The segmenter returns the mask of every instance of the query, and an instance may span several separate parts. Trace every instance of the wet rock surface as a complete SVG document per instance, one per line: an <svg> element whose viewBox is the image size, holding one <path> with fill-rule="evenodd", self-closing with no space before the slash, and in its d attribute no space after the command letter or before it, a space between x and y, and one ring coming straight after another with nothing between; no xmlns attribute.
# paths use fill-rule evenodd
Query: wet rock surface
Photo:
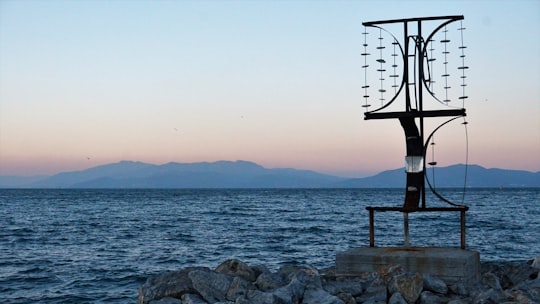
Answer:
<svg viewBox="0 0 540 304"><path fill-rule="evenodd" d="M535 259L527 262L482 262L482 279L477 283L472 285L456 284L448 285L443 281L428 274L404 272L399 265L373 273L368 273L353 277L337 277L333 268L317 269L308 265L302 266L284 266L273 272L262 266L250 266L243 262L235 259L227 260L214 269L203 267L193 267L169 272L149 278L138 290L138 304L174 303L181 304L231 303L242 304L355 304L363 303L424 304L440 303L459 304L509 303L524 304L540 303L539 256Z"/></svg>

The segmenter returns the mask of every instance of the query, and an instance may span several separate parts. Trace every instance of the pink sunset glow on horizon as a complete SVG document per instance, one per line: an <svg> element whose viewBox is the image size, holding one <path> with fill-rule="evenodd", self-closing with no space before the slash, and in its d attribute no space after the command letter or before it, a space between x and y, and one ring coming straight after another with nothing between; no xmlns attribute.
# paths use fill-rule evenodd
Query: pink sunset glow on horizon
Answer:
<svg viewBox="0 0 540 304"><path fill-rule="evenodd" d="M441 167L467 162L490 168L540 171L540 1L450 1L431 3L420 1L384 1L384 12L379 1L261 2L226 1L222 2L145 1L97 2L89 1L64 2L42 1L0 1L0 175L49 175L128 160L155 164L245 160L270 168L290 168L310 170L341 176L362 177L403 166L405 151L403 131L397 121L364 121L362 103L362 21L426 16L465 15L468 72L467 131L459 122L450 125L436 137L435 159Z"/></svg>

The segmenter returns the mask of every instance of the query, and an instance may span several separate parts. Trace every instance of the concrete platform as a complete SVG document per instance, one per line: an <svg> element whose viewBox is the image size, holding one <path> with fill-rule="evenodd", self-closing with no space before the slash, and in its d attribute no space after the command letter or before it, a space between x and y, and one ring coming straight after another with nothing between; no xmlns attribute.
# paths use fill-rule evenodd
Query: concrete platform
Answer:
<svg viewBox="0 0 540 304"><path fill-rule="evenodd" d="M480 256L478 252L454 248L428 247L361 247L351 249L337 254L336 259L336 275L341 276L357 276L367 272L377 272L394 265L401 265L406 272L418 272L432 275L450 284L461 282L465 284L471 284L480 280Z"/></svg>

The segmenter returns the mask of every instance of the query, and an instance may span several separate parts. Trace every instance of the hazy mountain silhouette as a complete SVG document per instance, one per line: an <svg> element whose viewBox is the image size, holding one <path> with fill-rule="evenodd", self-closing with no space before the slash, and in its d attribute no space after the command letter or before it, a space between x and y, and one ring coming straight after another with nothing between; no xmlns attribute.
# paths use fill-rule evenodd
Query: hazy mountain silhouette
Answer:
<svg viewBox="0 0 540 304"><path fill-rule="evenodd" d="M489 169L476 165L467 165L459 164L446 167L436 167L433 172L433 168L427 168L427 178L432 185L438 188L463 188L465 179L468 187L474 188L509 187L540 187L540 172L533 172L518 170ZM371 177L351 179L341 182L336 186L346 188L395 188L404 187L405 183L405 177L404 168L385 171Z"/></svg>
<svg viewBox="0 0 540 304"><path fill-rule="evenodd" d="M61 173L47 177L34 177L30 178L14 177L0 177L0 187L5 188L13 187L36 188L402 188L405 184L405 173L403 168L385 171L370 177L360 178L344 178L307 170L286 169L267 169L255 163L246 161L227 161L188 163L170 163L158 165L129 161L120 162L95 167L85 170ZM428 169L428 179L438 187L463 187L467 167L467 187L540 187L540 172L535 173L526 171L495 169L488 169L475 165L455 165L436 169L434 178L432 170Z"/></svg>
<svg viewBox="0 0 540 304"><path fill-rule="evenodd" d="M344 179L311 171L290 169L267 169L254 163L245 161L227 161L191 163L170 163L162 165L155 165L136 162L123 161L118 163L101 166L81 171L61 173L32 184L29 186L40 188L301 188L305 187L312 188L327 187Z"/></svg>

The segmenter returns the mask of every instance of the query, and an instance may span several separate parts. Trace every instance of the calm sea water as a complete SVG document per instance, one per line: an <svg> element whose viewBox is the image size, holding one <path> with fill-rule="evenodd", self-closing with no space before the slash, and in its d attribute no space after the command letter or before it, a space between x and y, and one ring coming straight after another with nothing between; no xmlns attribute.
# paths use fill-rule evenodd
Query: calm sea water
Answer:
<svg viewBox="0 0 540 304"><path fill-rule="evenodd" d="M349 189L269 190L24 190L0 190L0 293L4 303L136 303L137 289L151 275L188 266L216 266L226 258L238 258L250 264L263 264L272 269L286 263L307 263L320 268L333 265L336 253L350 248L369 245L368 213L364 208L369 205L400 206L403 199L403 191L394 189L353 190ZM528 260L540 254L540 189L469 189L465 201L471 208L467 215L467 242L470 249L479 251L483 260ZM411 245L459 247L459 213L410 214ZM402 215L398 213L378 213L376 217L376 245L402 246ZM460 201L463 194L457 190L446 190L446 196ZM440 205L435 198L428 196L428 206Z"/></svg>

